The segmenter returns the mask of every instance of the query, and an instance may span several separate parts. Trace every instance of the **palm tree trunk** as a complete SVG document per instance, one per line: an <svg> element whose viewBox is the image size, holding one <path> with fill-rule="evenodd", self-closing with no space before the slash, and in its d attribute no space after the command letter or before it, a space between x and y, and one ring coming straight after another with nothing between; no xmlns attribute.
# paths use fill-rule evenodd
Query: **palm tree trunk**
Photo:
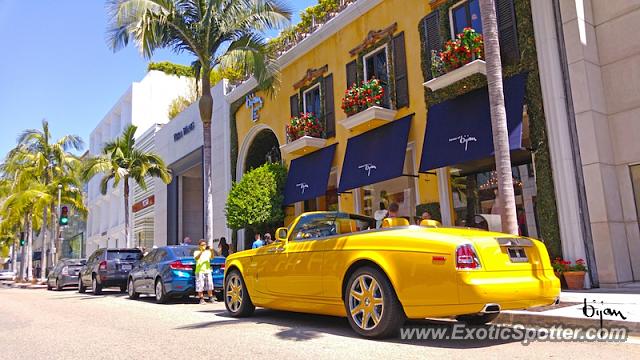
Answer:
<svg viewBox="0 0 640 360"><path fill-rule="evenodd" d="M204 214L204 237L211 247L213 245L212 237L213 221L213 205L212 182L211 159L211 128L213 100L211 95L210 84L210 68L207 64L203 64L201 77L202 83L202 96L199 101L199 110L203 126L203 183L205 199Z"/></svg>
<svg viewBox="0 0 640 360"><path fill-rule="evenodd" d="M131 247L131 242L129 236L129 180L128 176L124 176L124 194L125 228L125 233L126 247L129 248Z"/></svg>
<svg viewBox="0 0 640 360"><path fill-rule="evenodd" d="M480 0L480 7L484 41L484 47L487 75L495 156L499 198L503 200L501 216L502 228L503 232L517 235L518 231L515 199L512 176L508 132L503 89L502 72L498 31L494 0Z"/></svg>
<svg viewBox="0 0 640 360"><path fill-rule="evenodd" d="M26 258L27 274L27 280L30 281L33 279L33 259L32 261L33 253L33 215L30 213L28 213L27 218L26 237L27 235L27 253L25 257Z"/></svg>
<svg viewBox="0 0 640 360"><path fill-rule="evenodd" d="M43 280L46 278L47 261L48 239L48 228L47 224L48 216L48 210L46 206L44 206L43 211L43 221L41 229L43 242L42 248L41 259L41 270L40 279ZM52 254L52 262L53 260L53 252Z"/></svg>

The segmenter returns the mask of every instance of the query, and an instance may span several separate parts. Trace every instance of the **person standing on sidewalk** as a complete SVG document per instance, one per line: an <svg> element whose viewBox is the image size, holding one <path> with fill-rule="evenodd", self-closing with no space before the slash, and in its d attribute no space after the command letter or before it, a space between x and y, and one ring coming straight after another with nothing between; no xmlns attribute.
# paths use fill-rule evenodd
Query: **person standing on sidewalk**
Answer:
<svg viewBox="0 0 640 360"><path fill-rule="evenodd" d="M210 261L212 257L212 251L207 244L206 240L202 239L199 242L199 249L194 252L194 257L196 261L196 267L195 271L196 281L196 291L200 300L200 304L205 304L203 293L206 290L210 301L213 302L213 286L212 273Z"/></svg>

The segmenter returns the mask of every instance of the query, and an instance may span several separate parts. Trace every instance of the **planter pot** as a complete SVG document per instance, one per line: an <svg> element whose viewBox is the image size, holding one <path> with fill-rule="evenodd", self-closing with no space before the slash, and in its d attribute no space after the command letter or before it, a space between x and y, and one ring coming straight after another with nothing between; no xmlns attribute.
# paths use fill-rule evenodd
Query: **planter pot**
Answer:
<svg viewBox="0 0 640 360"><path fill-rule="evenodd" d="M343 127L353 132L360 132L367 131L376 127L387 123L394 120L397 113L397 110L388 109L378 106L373 106L361 112L349 116L339 122Z"/></svg>
<svg viewBox="0 0 640 360"><path fill-rule="evenodd" d="M561 272L554 272L554 273L559 280L560 280L560 284L562 289L567 289L567 284L563 276L563 273Z"/></svg>
<svg viewBox="0 0 640 360"><path fill-rule="evenodd" d="M586 272L582 271L571 271L569 272L564 272L563 275L567 285L567 288L571 290L580 290L584 289L584 280Z"/></svg>
<svg viewBox="0 0 640 360"><path fill-rule="evenodd" d="M308 136L304 136L296 140L281 146L280 149L283 153L295 155L303 155L311 152L321 148L325 146L327 141L326 139L319 138Z"/></svg>
<svg viewBox="0 0 640 360"><path fill-rule="evenodd" d="M458 81L477 73L481 74L486 75L486 65L485 61L478 59L471 62L457 69L451 71L445 74L433 79L428 81L423 84L425 87L429 88L433 91L446 87Z"/></svg>

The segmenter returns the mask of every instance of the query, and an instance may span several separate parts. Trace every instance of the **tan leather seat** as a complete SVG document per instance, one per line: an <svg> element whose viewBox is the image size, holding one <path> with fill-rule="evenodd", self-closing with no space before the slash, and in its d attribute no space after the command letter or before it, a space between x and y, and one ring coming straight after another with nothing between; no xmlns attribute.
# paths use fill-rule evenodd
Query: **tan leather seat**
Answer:
<svg viewBox="0 0 640 360"><path fill-rule="evenodd" d="M410 224L408 220L404 218L397 217L395 218L385 218L382 223L381 227L384 228L394 227L405 226L409 226Z"/></svg>

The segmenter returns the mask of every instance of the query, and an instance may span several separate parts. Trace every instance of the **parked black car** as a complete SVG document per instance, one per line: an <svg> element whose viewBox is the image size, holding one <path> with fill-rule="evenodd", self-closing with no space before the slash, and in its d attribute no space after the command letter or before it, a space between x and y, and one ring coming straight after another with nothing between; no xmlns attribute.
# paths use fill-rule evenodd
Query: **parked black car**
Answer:
<svg viewBox="0 0 640 360"><path fill-rule="evenodd" d="M74 286L78 285L78 277L80 270L86 263L86 259L61 259L49 273L47 279L47 289L50 290L55 289L59 291L60 290L67 286Z"/></svg>
<svg viewBox="0 0 640 360"><path fill-rule="evenodd" d="M126 291L128 275L136 262L141 259L143 255L141 249L130 249L126 248L120 249L109 249L105 248L96 250L87 260L86 265L81 269L78 281L78 291L83 294L89 285L94 295L100 295L104 287L119 287L122 292Z"/></svg>

